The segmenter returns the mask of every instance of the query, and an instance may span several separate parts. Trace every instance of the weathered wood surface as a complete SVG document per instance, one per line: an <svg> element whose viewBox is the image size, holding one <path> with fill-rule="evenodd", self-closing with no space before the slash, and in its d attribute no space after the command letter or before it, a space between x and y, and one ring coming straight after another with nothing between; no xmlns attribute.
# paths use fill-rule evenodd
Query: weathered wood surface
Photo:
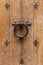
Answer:
<svg viewBox="0 0 43 65"><path fill-rule="evenodd" d="M21 42L23 44L23 53L24 65L43 65L43 0L7 0L9 1L5 0L0 0L0 65L20 65L21 54L20 56L21 52ZM30 28L29 26L29 34L28 35L22 42L18 39L16 38L13 31L14 27L13 28L12 23L14 23L16 21L22 21L23 19L24 23L26 21L30 22L32 24ZM10 6L9 7L7 10L5 6L6 2L8 2ZM38 41L38 45L36 46L34 45L34 41L37 40ZM38 7L39 8L35 9L34 4L37 3L38 3ZM5 41L8 40L9 42L8 46L5 45Z"/></svg>

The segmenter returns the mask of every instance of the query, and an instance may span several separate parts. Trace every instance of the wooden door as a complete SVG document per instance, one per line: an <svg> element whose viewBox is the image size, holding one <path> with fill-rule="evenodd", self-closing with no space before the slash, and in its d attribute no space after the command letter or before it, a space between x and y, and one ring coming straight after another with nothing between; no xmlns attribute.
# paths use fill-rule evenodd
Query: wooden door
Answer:
<svg viewBox="0 0 43 65"><path fill-rule="evenodd" d="M0 65L22 65L20 62L21 60L21 53L23 53L22 57L23 61L23 65L38 65L43 65L43 1L41 0L0 0ZM32 24L30 25L32 26L28 27L29 32L27 36L28 37L25 37L22 41L15 36L14 33L14 27L12 25L15 21L20 22L18 21L23 21L24 22L29 21L27 22ZM39 4L35 6L35 3ZM6 4L7 2L8 4L7 5L9 6L6 6ZM22 51L21 48L21 44L22 46ZM37 44L36 46L34 45Z"/></svg>

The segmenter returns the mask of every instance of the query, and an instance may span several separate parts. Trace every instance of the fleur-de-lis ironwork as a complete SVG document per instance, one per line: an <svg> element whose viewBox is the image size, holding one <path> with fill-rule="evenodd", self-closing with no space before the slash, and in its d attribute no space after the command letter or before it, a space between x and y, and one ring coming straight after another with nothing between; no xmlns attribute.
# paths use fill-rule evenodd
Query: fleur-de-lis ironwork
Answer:
<svg viewBox="0 0 43 65"><path fill-rule="evenodd" d="M34 42L35 47L36 46L38 45L38 41L36 39Z"/></svg>
<svg viewBox="0 0 43 65"><path fill-rule="evenodd" d="M6 3L5 7L8 9L9 7L9 3Z"/></svg>
<svg viewBox="0 0 43 65"><path fill-rule="evenodd" d="M7 40L6 39L5 44L7 47L10 42L9 41L9 40Z"/></svg>

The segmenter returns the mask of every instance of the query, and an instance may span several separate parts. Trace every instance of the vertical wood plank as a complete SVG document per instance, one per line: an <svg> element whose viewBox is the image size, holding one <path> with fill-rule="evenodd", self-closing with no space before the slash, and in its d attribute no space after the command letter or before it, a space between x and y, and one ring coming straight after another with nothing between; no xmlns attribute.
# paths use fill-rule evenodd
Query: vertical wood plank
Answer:
<svg viewBox="0 0 43 65"><path fill-rule="evenodd" d="M43 54L42 50L43 46L43 27L42 29L43 23L43 14L42 16L43 12L42 13L43 9L43 5L42 3L43 1L41 0L34 0L34 4L35 3L37 2L38 4L38 8L36 10L34 7L34 40L37 39L38 43L37 47L34 47L35 51L34 54L35 52L35 56L34 61L35 59L34 65L43 65L42 60L43 62L42 58L43 60Z"/></svg>
<svg viewBox="0 0 43 65"><path fill-rule="evenodd" d="M17 22L21 20L21 12L20 14L21 9L20 4L21 6L21 0L10 0L10 65L19 65L20 55L20 44L19 40L15 37L14 32L14 27L12 25L16 20Z"/></svg>
<svg viewBox="0 0 43 65"><path fill-rule="evenodd" d="M29 21L27 22L32 24L29 28L28 26L29 32L27 36L24 40L23 45L24 49L23 47L23 51L24 55L23 53L24 61L24 65L33 65L34 60L33 56L34 58L34 54L33 41L33 13L34 15L33 10L33 2L35 1L31 0L23 0L22 3L23 1L22 8L23 8L22 11L22 18L24 22L27 21Z"/></svg>
<svg viewBox="0 0 43 65"><path fill-rule="evenodd" d="M6 0L0 0L0 65L9 65L10 61L9 63L9 57L10 53L9 55L10 51L9 53L10 49L9 51L9 46L6 47L5 42L8 38L9 41L9 10L8 10L5 8Z"/></svg>
<svg viewBox="0 0 43 65"><path fill-rule="evenodd" d="M33 54L34 50L33 52L34 48L33 50L33 0L21 0L23 1L19 0L12 0L14 1L10 0L10 65L19 65L20 62L19 62L21 58L20 59L21 47L21 43L18 38L15 37L14 33L13 29L14 31L14 27L12 26L12 22L13 24L16 20L17 22L23 20L24 22L27 21L31 23L32 25L30 28L29 26L29 33L27 37L26 37L22 43L23 43L23 54L24 64L27 65L32 65L33 63L33 59L34 61L33 57L34 53ZM22 1L22 5L21 7L21 3ZM21 15L22 12L22 16ZM22 19L20 18L22 17ZM21 12L21 10L22 10L22 11Z"/></svg>

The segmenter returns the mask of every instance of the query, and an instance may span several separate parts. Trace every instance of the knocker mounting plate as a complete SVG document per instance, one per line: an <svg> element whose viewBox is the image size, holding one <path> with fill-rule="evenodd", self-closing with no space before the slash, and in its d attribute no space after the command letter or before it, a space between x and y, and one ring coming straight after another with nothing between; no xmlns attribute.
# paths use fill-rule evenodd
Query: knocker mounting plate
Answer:
<svg viewBox="0 0 43 65"><path fill-rule="evenodd" d="M31 23L25 22L14 22L16 23L12 24L14 27L14 32L15 36L19 38L19 39L23 39L27 36L28 32L28 26L31 26ZM18 31L22 33L20 35L17 30L20 30ZM23 29L24 32L22 32Z"/></svg>

